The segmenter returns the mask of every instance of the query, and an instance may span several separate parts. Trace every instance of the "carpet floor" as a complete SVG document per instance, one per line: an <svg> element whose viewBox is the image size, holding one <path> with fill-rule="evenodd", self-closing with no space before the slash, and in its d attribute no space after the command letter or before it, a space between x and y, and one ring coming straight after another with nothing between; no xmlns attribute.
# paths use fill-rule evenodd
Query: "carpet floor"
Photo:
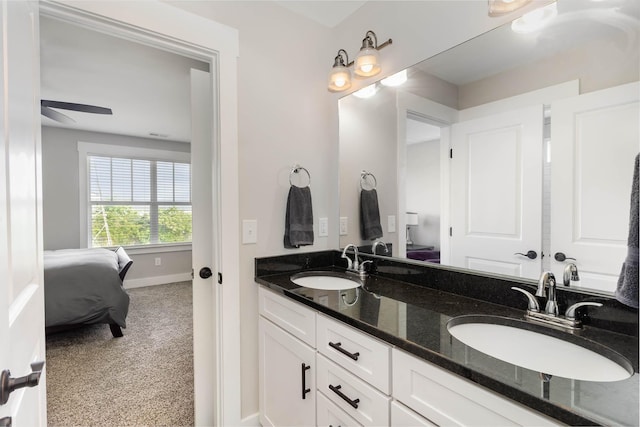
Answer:
<svg viewBox="0 0 640 427"><path fill-rule="evenodd" d="M189 426L194 424L193 377L192 282L175 283L128 290L131 302L124 337L113 339L108 325L94 325L49 335L46 342L48 425L53 426Z"/></svg>

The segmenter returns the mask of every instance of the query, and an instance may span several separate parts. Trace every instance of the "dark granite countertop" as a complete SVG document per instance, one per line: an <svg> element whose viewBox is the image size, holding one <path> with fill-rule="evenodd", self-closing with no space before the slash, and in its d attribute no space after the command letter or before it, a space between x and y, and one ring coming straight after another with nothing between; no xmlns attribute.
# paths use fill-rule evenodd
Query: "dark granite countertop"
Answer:
<svg viewBox="0 0 640 427"><path fill-rule="evenodd" d="M585 345L605 345L629 360L635 372L629 379L615 382L596 382L573 380L556 376L544 382L539 373L496 359L465 345L450 335L445 325L451 318L468 314L499 316L522 320L526 303L517 294L514 299L491 295L479 300L477 293L464 291L469 287L476 289L478 279L496 283L486 286L494 293L515 294L509 287L515 285L527 288L529 281L518 282L457 272L445 267L373 257L375 273L365 279L362 287L345 291L331 291L303 288L290 281L292 273L307 270L345 271L337 251L322 252L256 259L256 281L301 303L385 341L390 344L569 425L639 425L637 311L629 310L603 298L580 298L585 300L606 302L601 316L604 320L593 319L596 310L587 311L590 316L582 316L586 327L572 333L548 328L548 334L570 340L580 340ZM573 303L576 296L567 294L558 297L561 304ZM448 289L445 283L446 279L452 282Z"/></svg>

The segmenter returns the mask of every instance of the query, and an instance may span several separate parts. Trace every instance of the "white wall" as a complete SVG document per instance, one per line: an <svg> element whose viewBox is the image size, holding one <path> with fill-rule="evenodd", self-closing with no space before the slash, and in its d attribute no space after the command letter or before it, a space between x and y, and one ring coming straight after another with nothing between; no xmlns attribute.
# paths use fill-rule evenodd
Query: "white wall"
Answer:
<svg viewBox="0 0 640 427"><path fill-rule="evenodd" d="M74 130L43 126L42 131L43 214L43 237L45 250L83 247L80 236L78 148L77 143L81 141L86 142L160 149L174 151L189 152L189 145L184 143ZM149 285L177 280L183 280L191 274L191 250L185 251L140 254L130 253L134 263L128 272L125 283L126 287ZM161 257L162 266L155 266L155 257Z"/></svg>

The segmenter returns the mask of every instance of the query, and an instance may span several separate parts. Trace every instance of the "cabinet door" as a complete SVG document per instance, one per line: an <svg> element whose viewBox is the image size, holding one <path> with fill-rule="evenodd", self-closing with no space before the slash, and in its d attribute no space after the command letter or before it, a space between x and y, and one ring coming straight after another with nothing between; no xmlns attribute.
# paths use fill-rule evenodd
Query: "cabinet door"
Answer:
<svg viewBox="0 0 640 427"><path fill-rule="evenodd" d="M259 352L260 356L259 367L259 389L260 421L263 426L315 426L316 389L315 382L315 351L310 347L264 318L259 319Z"/></svg>

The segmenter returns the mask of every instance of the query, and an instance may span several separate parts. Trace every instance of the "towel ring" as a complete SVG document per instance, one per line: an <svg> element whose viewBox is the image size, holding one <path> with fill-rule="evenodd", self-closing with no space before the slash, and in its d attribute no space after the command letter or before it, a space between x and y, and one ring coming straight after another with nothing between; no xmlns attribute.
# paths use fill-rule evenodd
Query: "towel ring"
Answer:
<svg viewBox="0 0 640 427"><path fill-rule="evenodd" d="M368 185L372 187L368 190L372 190L376 189L377 185L377 181L375 176L371 173L364 170L362 172L361 170L360 181L360 187L362 190L366 190L366 189L367 184ZM367 177L371 177L373 180L373 185L371 186L367 181Z"/></svg>
<svg viewBox="0 0 640 427"><path fill-rule="evenodd" d="M289 182L291 186L295 186L300 188L304 188L311 185L310 184L311 179L309 171L305 168L301 166L297 165L295 165L292 169L289 175ZM292 179L292 177L294 173L296 174L300 172L300 171L303 171L307 174L308 180L307 186L301 186L293 184Z"/></svg>

